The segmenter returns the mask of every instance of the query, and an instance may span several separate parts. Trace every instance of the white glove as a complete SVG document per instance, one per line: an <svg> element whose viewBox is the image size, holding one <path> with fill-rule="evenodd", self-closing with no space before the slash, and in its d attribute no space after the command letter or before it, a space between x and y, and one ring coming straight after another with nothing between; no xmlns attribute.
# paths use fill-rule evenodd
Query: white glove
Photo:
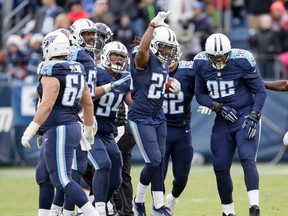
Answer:
<svg viewBox="0 0 288 216"><path fill-rule="evenodd" d="M176 79L174 78L171 83L171 88L169 88L169 91L174 94L178 94L181 90L181 86L180 82Z"/></svg>
<svg viewBox="0 0 288 216"><path fill-rule="evenodd" d="M127 80L131 79L131 75L129 73L129 75L116 81L112 83L107 83L109 84L102 85L102 87L106 93L112 90L113 90L118 87L124 84L124 82L125 84Z"/></svg>
<svg viewBox="0 0 288 216"><path fill-rule="evenodd" d="M95 136L98 130L98 124L95 116L94 115L93 124L93 135Z"/></svg>
<svg viewBox="0 0 288 216"><path fill-rule="evenodd" d="M94 137L93 130L93 126L88 126L84 125L84 135L89 144L92 145L94 144Z"/></svg>
<svg viewBox="0 0 288 216"><path fill-rule="evenodd" d="M209 108L205 106L199 106L197 110L197 112L200 112L201 114L210 115L212 112L213 111Z"/></svg>
<svg viewBox="0 0 288 216"><path fill-rule="evenodd" d="M283 139L283 144L286 146L288 146L288 131L287 131L284 136Z"/></svg>
<svg viewBox="0 0 288 216"><path fill-rule="evenodd" d="M21 144L26 148L30 148L30 146L29 142L33 137L36 133L40 126L40 125L35 122L32 121L29 125L24 132L22 137L21 140Z"/></svg>
<svg viewBox="0 0 288 216"><path fill-rule="evenodd" d="M172 12L170 11L167 12L161 11L155 16L157 17L155 17L151 20L151 24L152 24L156 27L165 26L163 27L168 27L170 26L163 21L167 18L166 17Z"/></svg>
<svg viewBox="0 0 288 216"><path fill-rule="evenodd" d="M93 135L95 136L97 132L98 128L98 124L96 120L96 118L94 115L93 124ZM82 125L83 125L84 121L83 114L83 112L79 112L81 113L78 113L79 119L80 117L81 122L78 122ZM83 126L80 127L82 128L81 132L83 130Z"/></svg>

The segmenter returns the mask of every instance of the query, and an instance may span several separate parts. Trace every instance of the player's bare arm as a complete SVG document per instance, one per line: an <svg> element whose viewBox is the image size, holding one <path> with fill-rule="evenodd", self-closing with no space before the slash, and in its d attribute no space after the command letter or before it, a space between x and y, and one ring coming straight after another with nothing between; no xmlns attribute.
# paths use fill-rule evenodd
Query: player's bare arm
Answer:
<svg viewBox="0 0 288 216"><path fill-rule="evenodd" d="M43 94L41 102L38 107L34 117L34 120L32 120L40 125L41 125L45 122L50 113L51 112L59 93L60 87L60 83L58 79L54 77L49 77L43 76L41 80L41 81L43 88Z"/></svg>
<svg viewBox="0 0 288 216"><path fill-rule="evenodd" d="M277 91L288 91L288 81L286 80L278 80L280 81L270 82L264 82L264 84L266 88L267 89Z"/></svg>

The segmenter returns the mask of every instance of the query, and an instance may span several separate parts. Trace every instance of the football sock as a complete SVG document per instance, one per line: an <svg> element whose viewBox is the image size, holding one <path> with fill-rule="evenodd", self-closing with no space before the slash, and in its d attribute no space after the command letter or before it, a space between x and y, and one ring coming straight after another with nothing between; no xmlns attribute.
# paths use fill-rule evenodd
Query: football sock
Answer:
<svg viewBox="0 0 288 216"><path fill-rule="evenodd" d="M250 206L256 205L259 206L259 190L250 190L252 191L248 191L248 197Z"/></svg>
<svg viewBox="0 0 288 216"><path fill-rule="evenodd" d="M38 216L49 216L49 214L50 210L48 209L39 209L38 212Z"/></svg>
<svg viewBox="0 0 288 216"><path fill-rule="evenodd" d="M224 213L227 215L231 214L229 213L235 214L234 205L234 203L229 203L231 204L222 204L222 208Z"/></svg>
<svg viewBox="0 0 288 216"><path fill-rule="evenodd" d="M154 207L157 209L161 208L164 204L164 200L163 193L162 191L152 191L153 203Z"/></svg>
<svg viewBox="0 0 288 216"><path fill-rule="evenodd" d="M148 186L144 185L139 182L137 187L137 191L135 201L137 203L144 203L145 201L146 192L148 188Z"/></svg>

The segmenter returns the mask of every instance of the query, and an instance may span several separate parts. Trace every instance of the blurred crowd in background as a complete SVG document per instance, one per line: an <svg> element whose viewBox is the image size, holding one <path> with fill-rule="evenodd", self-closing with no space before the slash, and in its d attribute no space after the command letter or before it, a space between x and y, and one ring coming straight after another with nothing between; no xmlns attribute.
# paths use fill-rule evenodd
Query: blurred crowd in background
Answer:
<svg viewBox="0 0 288 216"><path fill-rule="evenodd" d="M0 80L21 80L34 81L36 77L36 70L38 65L42 60L41 42L44 36L55 29L62 28L68 29L73 22L81 18L88 18L95 22L102 22L108 25L113 31L113 40L118 40L124 44L130 52L132 42L135 36L142 36L150 21L159 11L173 11L168 21L170 26L175 32L182 46L183 58L191 61L195 55L204 49L205 42L208 36L216 32L220 32L228 35L241 29L241 33L237 36L237 40L241 39L249 47L241 47L241 43L233 43L233 38L230 38L233 48L246 48L254 53L260 70L264 79L274 79L277 69L278 78L286 78L288 74L288 0L282 0L176 0L57 0L0 0L2 19L1 29L0 60ZM31 15L26 21L27 15Z"/></svg>

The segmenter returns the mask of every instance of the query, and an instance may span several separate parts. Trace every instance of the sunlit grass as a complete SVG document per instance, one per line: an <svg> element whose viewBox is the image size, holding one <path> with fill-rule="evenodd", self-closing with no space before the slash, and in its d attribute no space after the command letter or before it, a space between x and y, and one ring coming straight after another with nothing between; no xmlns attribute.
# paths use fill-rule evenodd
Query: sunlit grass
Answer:
<svg viewBox="0 0 288 216"><path fill-rule="evenodd" d="M0 168L0 216L36 216L38 207L38 186L35 180L35 168ZM201 166L192 167L188 183L186 189L180 197L175 209L175 215L180 216L220 216L222 213L221 205L219 199L213 170L211 165ZM287 215L288 209L288 194L287 190L288 184L288 165L285 164L274 166L265 165L259 164L260 182L260 207L262 216L280 216ZM248 199L246 190L244 184L242 168L238 165L233 165L232 170L232 175L234 183L234 192L233 194L237 216L248 216ZM132 166L132 177L134 188L136 188L139 176L142 166ZM172 175L170 170L166 180L166 188L168 192L171 190L172 182ZM147 192L146 203L147 215L150 215L151 205L151 195Z"/></svg>

